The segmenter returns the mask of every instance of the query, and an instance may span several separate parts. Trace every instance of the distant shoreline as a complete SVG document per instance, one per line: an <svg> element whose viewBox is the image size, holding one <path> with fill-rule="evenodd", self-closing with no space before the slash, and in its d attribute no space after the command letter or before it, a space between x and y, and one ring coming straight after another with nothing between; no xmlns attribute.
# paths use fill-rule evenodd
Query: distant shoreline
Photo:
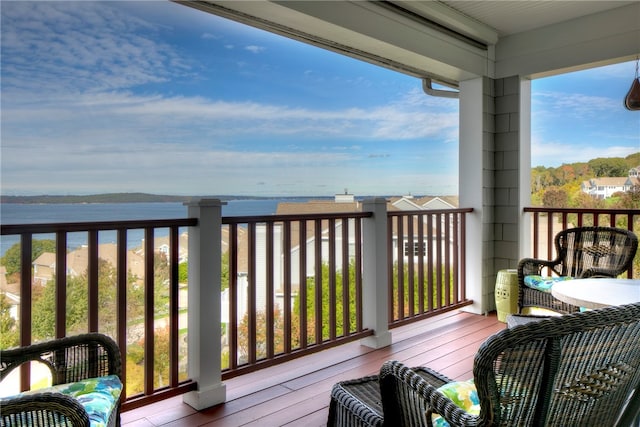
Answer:
<svg viewBox="0 0 640 427"><path fill-rule="evenodd" d="M98 203L182 203L189 202L196 199L211 198L219 199L223 201L238 200L267 200L278 199L282 200L291 199L331 199L334 197L316 196L295 196L275 197L253 196L222 195L200 196L187 196L159 195L144 193L108 193L106 194L82 195L46 195L24 196L0 196L0 203L7 204L75 204Z"/></svg>
<svg viewBox="0 0 640 427"><path fill-rule="evenodd" d="M106 193L104 194L82 195L48 195L18 196L0 195L0 204L101 204L118 203L185 203L199 199L218 199L222 201L257 200L280 200L284 201L291 200L333 200L336 196L251 196L229 195L189 196L161 195L142 193ZM381 198L399 197L395 195L375 196L367 195L357 196L354 198L360 201L372 198ZM412 197L420 198L424 196L414 195ZM442 197L442 195L431 195L435 197Z"/></svg>

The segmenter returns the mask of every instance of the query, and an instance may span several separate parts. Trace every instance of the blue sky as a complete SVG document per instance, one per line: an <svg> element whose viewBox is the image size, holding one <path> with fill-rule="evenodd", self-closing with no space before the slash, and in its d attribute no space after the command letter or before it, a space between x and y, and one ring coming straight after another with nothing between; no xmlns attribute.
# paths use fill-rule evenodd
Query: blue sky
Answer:
<svg viewBox="0 0 640 427"><path fill-rule="evenodd" d="M422 92L419 80L169 2L1 2L2 96L1 194L89 194L107 192L138 192L195 195L227 194L271 196L332 195L347 190L357 195L424 194L457 194L458 100L428 97ZM609 156L623 156L640 151L640 114L622 109L622 100L635 73L635 63L628 63L533 82L532 164L551 166Z"/></svg>

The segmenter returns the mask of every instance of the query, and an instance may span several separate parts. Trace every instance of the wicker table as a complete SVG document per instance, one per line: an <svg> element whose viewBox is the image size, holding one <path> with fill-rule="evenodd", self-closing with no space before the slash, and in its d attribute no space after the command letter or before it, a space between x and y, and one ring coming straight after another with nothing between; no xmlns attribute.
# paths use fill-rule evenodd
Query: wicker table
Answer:
<svg viewBox="0 0 640 427"><path fill-rule="evenodd" d="M344 381L334 385L331 393L328 426L350 426L358 427L383 425L383 413L378 374L358 379ZM433 386L437 388L453 380L437 372L425 367L412 368L417 373ZM419 408L423 414L427 408Z"/></svg>

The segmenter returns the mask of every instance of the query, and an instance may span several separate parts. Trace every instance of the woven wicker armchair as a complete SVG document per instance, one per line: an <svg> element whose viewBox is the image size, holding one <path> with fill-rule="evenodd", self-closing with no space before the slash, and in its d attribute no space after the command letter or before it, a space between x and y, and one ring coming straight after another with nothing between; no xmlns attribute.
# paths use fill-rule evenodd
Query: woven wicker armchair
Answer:
<svg viewBox="0 0 640 427"><path fill-rule="evenodd" d="M40 362L49 368L52 377L52 385L75 384L84 380L112 375L117 377L116 382L121 381L122 369L120 349L112 339L102 334L90 333L48 341L23 347L0 351L0 380L4 379L10 372L24 363L34 361ZM58 392L47 391L41 392L33 391L6 398L0 399L0 426L35 426L58 426L89 427L90 423L89 415L80 401L69 395ZM115 407L109 416L106 426L120 426L120 402L118 398Z"/></svg>
<svg viewBox="0 0 640 427"><path fill-rule="evenodd" d="M554 317L501 331L487 339L481 346L474 359L474 381L480 405L479 416L467 413L437 389L441 385L396 361L388 361L382 366L379 377L368 377L368 392L363 392L362 382L354 381L336 384L332 395L328 425L357 426L373 425L396 426L431 426L432 413L439 414L452 426L622 426L631 426L640 406L640 303ZM376 405L383 407L379 418L368 416L375 411Z"/></svg>
<svg viewBox="0 0 640 427"><path fill-rule="evenodd" d="M559 301L549 293L527 287L524 283L525 276L532 275L554 274L558 276L569 276L575 278L610 277L616 277L631 268L638 245L638 238L633 232L623 229L607 227L580 227L563 230L556 235L554 241L557 257L553 260L546 260L527 258L520 260L517 270L518 274L518 306L521 313L524 307L539 307L552 310L561 313L570 313L579 311L579 307Z"/></svg>

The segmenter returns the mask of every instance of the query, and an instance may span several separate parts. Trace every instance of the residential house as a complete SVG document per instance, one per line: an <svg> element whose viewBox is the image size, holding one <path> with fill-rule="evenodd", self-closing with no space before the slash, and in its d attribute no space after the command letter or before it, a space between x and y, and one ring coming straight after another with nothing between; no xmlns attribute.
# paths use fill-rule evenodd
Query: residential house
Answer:
<svg viewBox="0 0 640 427"><path fill-rule="evenodd" d="M178 252L179 262L182 263L188 261L188 233L184 232L179 235L178 241L179 247ZM169 256L170 244L170 236L161 236L154 239L155 250L168 256Z"/></svg>
<svg viewBox="0 0 640 427"><path fill-rule="evenodd" d="M40 256L35 259L32 264L33 266L33 282L39 284L44 285L55 276L56 262L56 257L55 253L49 252L43 252Z"/></svg>
<svg viewBox="0 0 640 427"><path fill-rule="evenodd" d="M55 253L45 252L33 261L34 278L34 282L43 285L54 278L56 273ZM88 266L89 255L87 246L84 245L67 253L67 276L76 277L86 273ZM127 254L127 270L133 275L139 278L144 278L144 255L130 249ZM98 245L99 258L115 266L117 265L117 245L113 243L107 243Z"/></svg>
<svg viewBox="0 0 640 427"><path fill-rule="evenodd" d="M586 193L595 198L604 199L611 197L616 193L621 192L627 192L635 187L640 186L640 166L630 169L629 173L627 177L607 177L593 178L584 181L581 185L581 190Z"/></svg>
<svg viewBox="0 0 640 427"><path fill-rule="evenodd" d="M637 166L637 167L630 169L627 182L625 184L629 188L625 191L630 191L635 189L636 191L640 190L640 166Z"/></svg>
<svg viewBox="0 0 640 427"><path fill-rule="evenodd" d="M10 305L10 309L9 314L13 319L18 320L19 307L20 301L18 285L16 284L8 284L6 278L6 266L0 266L0 295L3 294L6 300Z"/></svg>

